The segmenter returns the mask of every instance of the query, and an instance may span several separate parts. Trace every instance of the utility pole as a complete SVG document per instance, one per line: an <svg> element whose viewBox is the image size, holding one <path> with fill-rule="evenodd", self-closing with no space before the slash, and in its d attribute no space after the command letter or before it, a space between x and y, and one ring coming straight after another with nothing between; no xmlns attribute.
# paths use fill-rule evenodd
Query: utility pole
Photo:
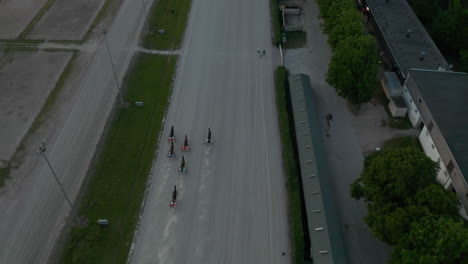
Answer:
<svg viewBox="0 0 468 264"><path fill-rule="evenodd" d="M120 101L123 106L124 102L122 96L121 90L117 79L117 75L115 69L110 52L107 40L107 29L104 28L101 32L104 36L105 44L106 44L106 48L111 65L115 82L117 87L120 100Z"/></svg>
<svg viewBox="0 0 468 264"><path fill-rule="evenodd" d="M65 198L71 209L71 211L74 216L79 224L81 224L81 222L77 214L73 209L73 207L71 201L68 196L63 187L63 185L60 181L60 180L56 174L45 152L46 150L45 143L44 140L41 144L41 145L39 148L39 152L44 158L53 175Z"/></svg>

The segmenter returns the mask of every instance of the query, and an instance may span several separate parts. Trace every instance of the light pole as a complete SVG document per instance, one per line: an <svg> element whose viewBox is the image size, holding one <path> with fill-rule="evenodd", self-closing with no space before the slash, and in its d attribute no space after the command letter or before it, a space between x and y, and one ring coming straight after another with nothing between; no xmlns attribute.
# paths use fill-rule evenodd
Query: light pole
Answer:
<svg viewBox="0 0 468 264"><path fill-rule="evenodd" d="M81 224L81 222L77 214L73 209L72 203L64 189L63 186L50 163L46 154L45 153L46 149L44 140L41 144L41 145L39 148L39 153L43 156L51 171L64 196L71 209L72 214L74 215L79 224Z"/></svg>
<svg viewBox="0 0 468 264"><path fill-rule="evenodd" d="M104 28L101 32L104 36L105 44L106 44L106 48L111 65L113 72L114 79L117 87L120 100L120 101L122 105L124 104L122 96L120 87L118 82L116 73L115 69L110 52L107 40L107 29Z"/></svg>

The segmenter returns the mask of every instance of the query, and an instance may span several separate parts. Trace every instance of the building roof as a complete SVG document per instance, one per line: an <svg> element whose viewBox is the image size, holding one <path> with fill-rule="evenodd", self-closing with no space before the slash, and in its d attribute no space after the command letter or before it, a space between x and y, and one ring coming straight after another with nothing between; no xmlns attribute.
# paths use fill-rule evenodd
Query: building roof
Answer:
<svg viewBox="0 0 468 264"><path fill-rule="evenodd" d="M316 108L316 99L313 94L308 75L302 74L294 74L289 76L290 91L300 165L302 180L302 185L311 245L311 253L314 263L320 264L347 263L346 258L346 252L341 231L341 225L336 210L336 206L333 196L333 186L330 180L322 139Z"/></svg>
<svg viewBox="0 0 468 264"><path fill-rule="evenodd" d="M449 65L409 5L406 0L365 0L368 6L371 14L376 22L399 69L402 76L406 79L407 71L411 68L415 68L437 70L441 67L449 71ZM422 51L425 55L423 60L420 59Z"/></svg>
<svg viewBox="0 0 468 264"><path fill-rule="evenodd" d="M394 72L384 72L386 86L384 87L387 88L389 93L391 97L397 96L401 96L403 94L403 90L402 86L399 81L398 78Z"/></svg>
<svg viewBox="0 0 468 264"><path fill-rule="evenodd" d="M416 69L410 69L409 74L416 84L423 98L443 136L467 182L468 180L468 74L456 72L436 71L431 71Z"/></svg>

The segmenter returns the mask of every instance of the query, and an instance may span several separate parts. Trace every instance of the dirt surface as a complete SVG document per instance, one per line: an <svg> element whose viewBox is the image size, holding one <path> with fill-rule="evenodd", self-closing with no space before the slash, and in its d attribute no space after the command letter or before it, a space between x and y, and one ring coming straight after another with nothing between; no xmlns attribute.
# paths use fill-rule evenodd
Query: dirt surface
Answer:
<svg viewBox="0 0 468 264"><path fill-rule="evenodd" d="M53 106L48 118L35 133L24 138L25 149L14 155L19 161L19 167L14 168L5 186L0 189L0 232L3 236L0 240L0 263L30 264L47 262L58 237L67 220L70 210L43 159L35 153L43 138L48 146L46 152L55 171L60 178L69 196L74 200L83 180L108 116L116 97L116 89L109 60L102 37L99 32L93 32L89 41L78 48L79 52L69 77L65 83L57 101ZM136 46L139 32L143 24L143 7L125 0L111 6L110 18L106 18L103 23L109 28L108 39L115 66L120 80L125 73ZM67 48L68 45L60 46L54 48ZM51 47L45 44L40 47Z"/></svg>
<svg viewBox="0 0 468 264"><path fill-rule="evenodd" d="M420 132L416 129L401 130L392 128L385 124L388 119L388 116L383 106L372 100L371 102L361 105L360 109L352 112L352 123L355 130L356 130L360 145L363 153L366 154L376 150L377 147L381 148L385 141L394 138L407 136L418 137Z"/></svg>
<svg viewBox="0 0 468 264"><path fill-rule="evenodd" d="M81 40L85 35L97 14L105 2L105 0L64 0L60 1L56 1L34 27L27 35L26 38L31 39L66 40Z"/></svg>
<svg viewBox="0 0 468 264"><path fill-rule="evenodd" d="M193 1L190 19L180 60L171 103L166 121L164 138L153 168L153 179L135 246L132 263L180 263L269 264L290 263L286 184L282 167L281 149L277 119L273 78L274 62L271 45L269 1L233 0L207 0L203 1ZM169 135L171 124L175 129L177 158L172 160L166 156L169 143L164 139ZM178 189L178 203L175 209L170 209L169 204L174 184ZM188 135L192 151L182 154L180 150L184 134ZM187 171L186 175L179 175L177 171L181 155L185 155ZM204 145L208 127L212 129L214 145ZM257 48L266 50L265 57L258 57ZM232 12L242 6L249 6L242 12Z"/></svg>
<svg viewBox="0 0 468 264"><path fill-rule="evenodd" d="M28 130L60 76L64 68L72 56L72 52L17 51L6 55L6 58L1 59L7 61L0 66L0 146L0 160L7 161L11 158L21 140Z"/></svg>
<svg viewBox="0 0 468 264"><path fill-rule="evenodd" d="M10 39L17 38L18 36L25 28L34 17L40 9L48 0L2 0L0 3L0 39Z"/></svg>

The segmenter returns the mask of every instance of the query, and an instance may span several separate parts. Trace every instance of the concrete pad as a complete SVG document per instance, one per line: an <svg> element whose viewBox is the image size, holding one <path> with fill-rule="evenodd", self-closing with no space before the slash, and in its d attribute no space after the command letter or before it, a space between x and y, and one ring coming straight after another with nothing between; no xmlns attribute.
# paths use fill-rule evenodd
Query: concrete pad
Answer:
<svg viewBox="0 0 468 264"><path fill-rule="evenodd" d="M0 147L0 160L8 161L14 153L24 135L26 134L34 119L36 117L63 70L72 56L71 52L18 51L6 55L5 62L0 69Z"/></svg>
<svg viewBox="0 0 468 264"><path fill-rule="evenodd" d="M44 4L45 4L47 0L0 0L0 39L12 39L17 38L19 34L23 31L28 24L33 18Z"/></svg>
<svg viewBox="0 0 468 264"><path fill-rule="evenodd" d="M27 36L30 39L43 39L66 40L81 40L84 36L99 11L105 2L104 0L99 0L95 1L91 0L64 0L60 1L56 1L53 5L39 21Z"/></svg>

